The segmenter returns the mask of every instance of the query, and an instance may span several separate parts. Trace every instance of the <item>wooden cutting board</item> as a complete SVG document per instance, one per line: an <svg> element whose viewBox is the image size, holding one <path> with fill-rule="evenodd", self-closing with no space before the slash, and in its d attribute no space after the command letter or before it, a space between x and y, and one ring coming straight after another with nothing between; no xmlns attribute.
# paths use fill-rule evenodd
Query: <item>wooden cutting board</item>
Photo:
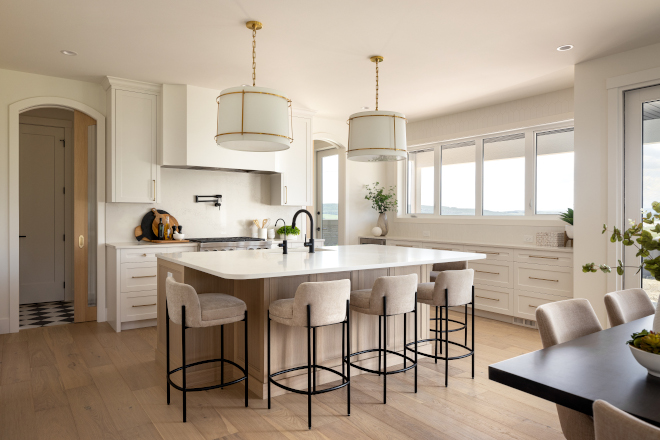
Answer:
<svg viewBox="0 0 660 440"><path fill-rule="evenodd" d="M179 224L175 217L167 213L163 214L159 212L154 208L152 208L152 212L154 213L155 217L152 223L152 230L155 236L158 237L158 226L162 218L164 224L165 222L165 217L169 217L170 227L179 226ZM152 242L156 242L158 240L151 240ZM169 242L173 240L165 240Z"/></svg>

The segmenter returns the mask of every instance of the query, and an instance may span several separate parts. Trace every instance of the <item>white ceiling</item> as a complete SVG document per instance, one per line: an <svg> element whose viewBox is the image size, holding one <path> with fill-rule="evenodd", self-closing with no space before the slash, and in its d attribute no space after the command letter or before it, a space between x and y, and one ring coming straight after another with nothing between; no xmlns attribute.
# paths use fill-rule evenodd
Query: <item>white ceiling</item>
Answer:
<svg viewBox="0 0 660 440"><path fill-rule="evenodd" d="M660 41L660 3L656 0L427 0L243 0L157 0L2 0L0 19L0 68L98 82L106 75L159 83L183 83L218 89L251 83L251 31L244 27L247 20L261 20L265 26L257 35L257 85L281 90L293 99L294 105L315 109L323 116L343 118L365 106L374 107L374 66L367 58L375 53L386 57L380 69L380 109L401 111L414 120L572 87L574 63ZM576 45L570 52L557 52L556 47L565 44ZM62 48L79 52L77 58L60 55Z"/></svg>

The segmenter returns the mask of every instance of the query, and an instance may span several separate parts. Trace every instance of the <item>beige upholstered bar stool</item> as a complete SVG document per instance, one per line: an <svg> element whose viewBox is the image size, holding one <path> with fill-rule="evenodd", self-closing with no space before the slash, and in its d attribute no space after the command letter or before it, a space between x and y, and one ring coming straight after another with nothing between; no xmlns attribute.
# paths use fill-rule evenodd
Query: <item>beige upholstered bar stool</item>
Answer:
<svg viewBox="0 0 660 440"><path fill-rule="evenodd" d="M467 261L460 261L456 262L438 263L433 264L432 269L430 273L430 282L434 282L438 274L443 271L450 270L463 270L468 268L468 264Z"/></svg>
<svg viewBox="0 0 660 440"><path fill-rule="evenodd" d="M445 361L445 386L448 386L448 373L449 361L472 356L472 378L474 378L474 341L475 337L474 318L474 269L450 270L444 270L437 273L435 282L421 283L417 286L417 301L435 307L436 311L435 318L430 319L436 322L436 328L429 330L435 334L435 338L425 339L416 342L433 342L435 346L435 354L419 353L424 356L433 358L436 364L440 359ZM449 319L448 308L458 306L465 306L465 322ZM472 337L471 346L467 346L468 326L468 304L472 309ZM449 340L449 333L462 330L465 332L464 339L464 344ZM449 357L449 344L463 348L468 352L461 355ZM449 329L449 322L459 324L457 328ZM443 355L442 348L443 341L445 346ZM455 265L461 268L463 264ZM440 309L440 318L437 317Z"/></svg>
<svg viewBox="0 0 660 440"><path fill-rule="evenodd" d="M354 353L349 353L349 358L365 353L378 352L378 370L367 369L354 363L348 364L361 370L383 376L383 403L386 403L387 376L407 371L415 367L414 386L414 391L417 392L417 355L413 359L407 358L405 349L407 341L406 329L407 325L406 318L408 313L414 313L414 338L417 339L417 303L415 297L418 279L417 274L398 276L385 276L377 278L372 289L359 290L350 292L351 302L351 310L358 313L378 316L379 328L379 349L369 349ZM403 354L387 349L387 316L403 314L404 318L403 332L404 340L404 349ZM393 371L387 371L387 353L403 357L404 368ZM381 368L381 354L382 354L384 368ZM410 366L406 366L408 361L412 362Z"/></svg>
<svg viewBox="0 0 660 440"><path fill-rule="evenodd" d="M609 321L613 327L638 319L655 314L655 309L648 295L643 289L633 288L614 292L607 294L604 299Z"/></svg>
<svg viewBox="0 0 660 440"><path fill-rule="evenodd" d="M571 299L540 305L535 312L543 347L546 348L597 332L603 329L589 301L585 299ZM558 414L562 431L567 440L595 439L593 419L586 415L557 404Z"/></svg>
<svg viewBox="0 0 660 440"><path fill-rule="evenodd" d="M596 440L660 440L660 428L656 427L637 418L625 412L602 400L598 400L593 403L593 408Z"/></svg>
<svg viewBox="0 0 660 440"><path fill-rule="evenodd" d="M350 279L322 282L309 282L300 284L296 290L294 298L277 300L270 304L268 315L268 343L267 348L268 388L268 409L271 409L271 383L287 391L308 395L308 429L312 427L312 414L311 397L315 395L347 387L347 409L350 417L350 365L345 365L345 344L350 354L350 311L349 307L350 291ZM292 368L271 374L271 320L287 326L307 327L307 365ZM316 328L324 326L334 325L342 323L342 374L330 368L317 364L316 351ZM295 389L275 381L274 377L285 373L307 369L308 381L308 386L306 391ZM342 383L332 387L317 391L316 382L316 372L318 368L335 374L341 377ZM344 367L348 368L346 375Z"/></svg>
<svg viewBox="0 0 660 440"><path fill-rule="evenodd" d="M177 282L170 275L166 280L166 334L167 356L166 362L167 380L167 404L170 405L170 385L183 393L183 422L186 422L186 392L203 391L228 386L245 380L245 407L248 407L248 383L247 379L248 351L247 343L248 339L247 309L245 302L233 296L220 293L210 293L198 294L192 286ZM186 364L185 330L190 328L212 327L221 325L221 336L220 340L221 358L199 361L190 364ZM230 360L224 359L224 337L223 325L244 321L245 329L245 366L243 367ZM186 388L186 368L211 362L220 362L221 368L221 383L216 385L194 388ZM170 320L181 327L181 340L182 366L170 371L170 335L169 326ZM224 383L224 367L225 363L232 365L242 372L243 376L230 382ZM170 376L177 371L182 371L182 386L178 386L172 381Z"/></svg>

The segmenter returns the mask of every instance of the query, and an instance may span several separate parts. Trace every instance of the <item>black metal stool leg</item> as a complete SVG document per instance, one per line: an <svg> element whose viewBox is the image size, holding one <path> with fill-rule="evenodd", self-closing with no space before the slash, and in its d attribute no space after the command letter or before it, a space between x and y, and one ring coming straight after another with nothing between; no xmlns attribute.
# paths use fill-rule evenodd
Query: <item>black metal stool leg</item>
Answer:
<svg viewBox="0 0 660 440"><path fill-rule="evenodd" d="M312 330L313 338L313 343L312 341L313 349L313 391L317 390L316 384L317 380L317 371L316 367L317 361L317 347L316 349L317 341L316 336L317 330L315 326Z"/></svg>
<svg viewBox="0 0 660 440"><path fill-rule="evenodd" d="M403 349L404 359L404 368L408 367L407 366L407 360L405 356L406 356L407 352L407 348L406 344L407 340L406 334L407 326L407 322L406 318L408 313L404 313L403 316L404 323L403 328L404 337L403 338L403 343L404 351Z"/></svg>
<svg viewBox="0 0 660 440"><path fill-rule="evenodd" d="M182 306L181 325L182 335L181 333L182 343L182 366L183 401L183 422L186 423L186 357L185 336L185 332L186 328L185 323L185 306Z"/></svg>
<svg viewBox="0 0 660 440"><path fill-rule="evenodd" d="M248 379L249 375L248 370L248 328L248 313L246 309L245 313L244 322L245 333L244 331L244 347L245 353L244 351L245 367L245 407L248 407L248 396L249 392L248 383Z"/></svg>
<svg viewBox="0 0 660 440"><path fill-rule="evenodd" d="M386 404L387 377L387 308L386 303L387 305L386 295L383 298L383 315L384 313L383 319L384 323L383 325L384 329L383 334L383 344L384 348L383 355L383 365L384 369L383 378L384 378L383 383L383 403Z"/></svg>
<svg viewBox="0 0 660 440"><path fill-rule="evenodd" d="M347 352L348 356L346 357L348 385L347 386L347 412L350 417L350 383L351 377L349 356L351 352L350 320L350 303L347 299L346 312L347 341Z"/></svg>
<svg viewBox="0 0 660 440"><path fill-rule="evenodd" d="M307 393L308 397L308 429L312 430L311 429L312 423L312 383L311 352L312 350L310 345L311 343L311 319L310 306L308 303L307 308L307 337L308 371L308 389Z"/></svg>
<svg viewBox="0 0 660 440"><path fill-rule="evenodd" d="M379 343L378 341L379 346L378 357L378 370L379 372L378 374L380 377L382 369L381 361L382 341L382 332L381 317L379 314L378 319L378 337Z"/></svg>
<svg viewBox="0 0 660 440"><path fill-rule="evenodd" d="M418 367L417 369L418 361L418 339L417 328L418 324L417 315L417 307L418 309L417 300L417 293L415 293L415 297L414 320L414 338L415 342L414 347L415 347L414 358L415 362L414 379L414 392L417 393L418 375Z"/></svg>
<svg viewBox="0 0 660 440"><path fill-rule="evenodd" d="M268 409L271 409L271 325L270 312L268 312L268 321L267 330L268 336L267 353L267 363L268 385L267 389L268 401Z"/></svg>
<svg viewBox="0 0 660 440"><path fill-rule="evenodd" d="M344 362L346 354L345 353L345 322L346 321L342 322L342 356L341 360L342 368L342 375L345 375L345 364Z"/></svg>
<svg viewBox="0 0 660 440"><path fill-rule="evenodd" d="M466 303L465 306L465 312L464 331L465 335L464 345L467 346L468 332L468 308Z"/></svg>
<svg viewBox="0 0 660 440"><path fill-rule="evenodd" d="M438 341L441 337L442 333L437 331L440 329L441 331L441 322L438 318L438 312L439 308L440 307L436 306L435 315L435 331L436 329L435 336L436 334L435 339L436 339L435 344L435 357L436 357L435 361L436 365L438 361L437 356L438 358L438 347L439 343Z"/></svg>
<svg viewBox="0 0 660 440"><path fill-rule="evenodd" d="M170 336L169 315L168 308L166 302L166 371L167 377L166 375L167 385L167 404L170 405L170 389L171 387L169 382L170 378L169 376L170 368Z"/></svg>
<svg viewBox="0 0 660 440"><path fill-rule="evenodd" d="M221 325L221 344L220 342L221 348L221 358L222 360L220 364L221 364L221 383L225 384L224 383L224 325ZM220 388L223 389L223 387Z"/></svg>
<svg viewBox="0 0 660 440"><path fill-rule="evenodd" d="M475 366L475 322L474 318L475 302L474 286L472 286L472 341L471 345L472 351L472 378L474 378Z"/></svg>
<svg viewBox="0 0 660 440"><path fill-rule="evenodd" d="M449 358L448 342L449 336L449 331L444 339L445 341L445 386L448 387L448 380L449 372L448 374ZM445 289L445 328L448 332L449 321L448 314L449 310L448 309L448 289Z"/></svg>

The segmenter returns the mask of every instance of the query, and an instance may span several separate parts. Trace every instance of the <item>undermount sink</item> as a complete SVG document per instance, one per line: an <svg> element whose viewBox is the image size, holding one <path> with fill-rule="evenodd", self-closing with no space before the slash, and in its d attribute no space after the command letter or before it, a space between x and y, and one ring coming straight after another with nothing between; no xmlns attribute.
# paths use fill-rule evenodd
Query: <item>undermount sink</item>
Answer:
<svg viewBox="0 0 660 440"><path fill-rule="evenodd" d="M309 252L309 248L305 247L298 247L294 248L290 248L288 249L288 253L307 253ZM265 251L268 253L282 253L282 248L277 248L275 249L271 249ZM315 252L332 251L334 251L334 249L324 248L315 248Z"/></svg>

